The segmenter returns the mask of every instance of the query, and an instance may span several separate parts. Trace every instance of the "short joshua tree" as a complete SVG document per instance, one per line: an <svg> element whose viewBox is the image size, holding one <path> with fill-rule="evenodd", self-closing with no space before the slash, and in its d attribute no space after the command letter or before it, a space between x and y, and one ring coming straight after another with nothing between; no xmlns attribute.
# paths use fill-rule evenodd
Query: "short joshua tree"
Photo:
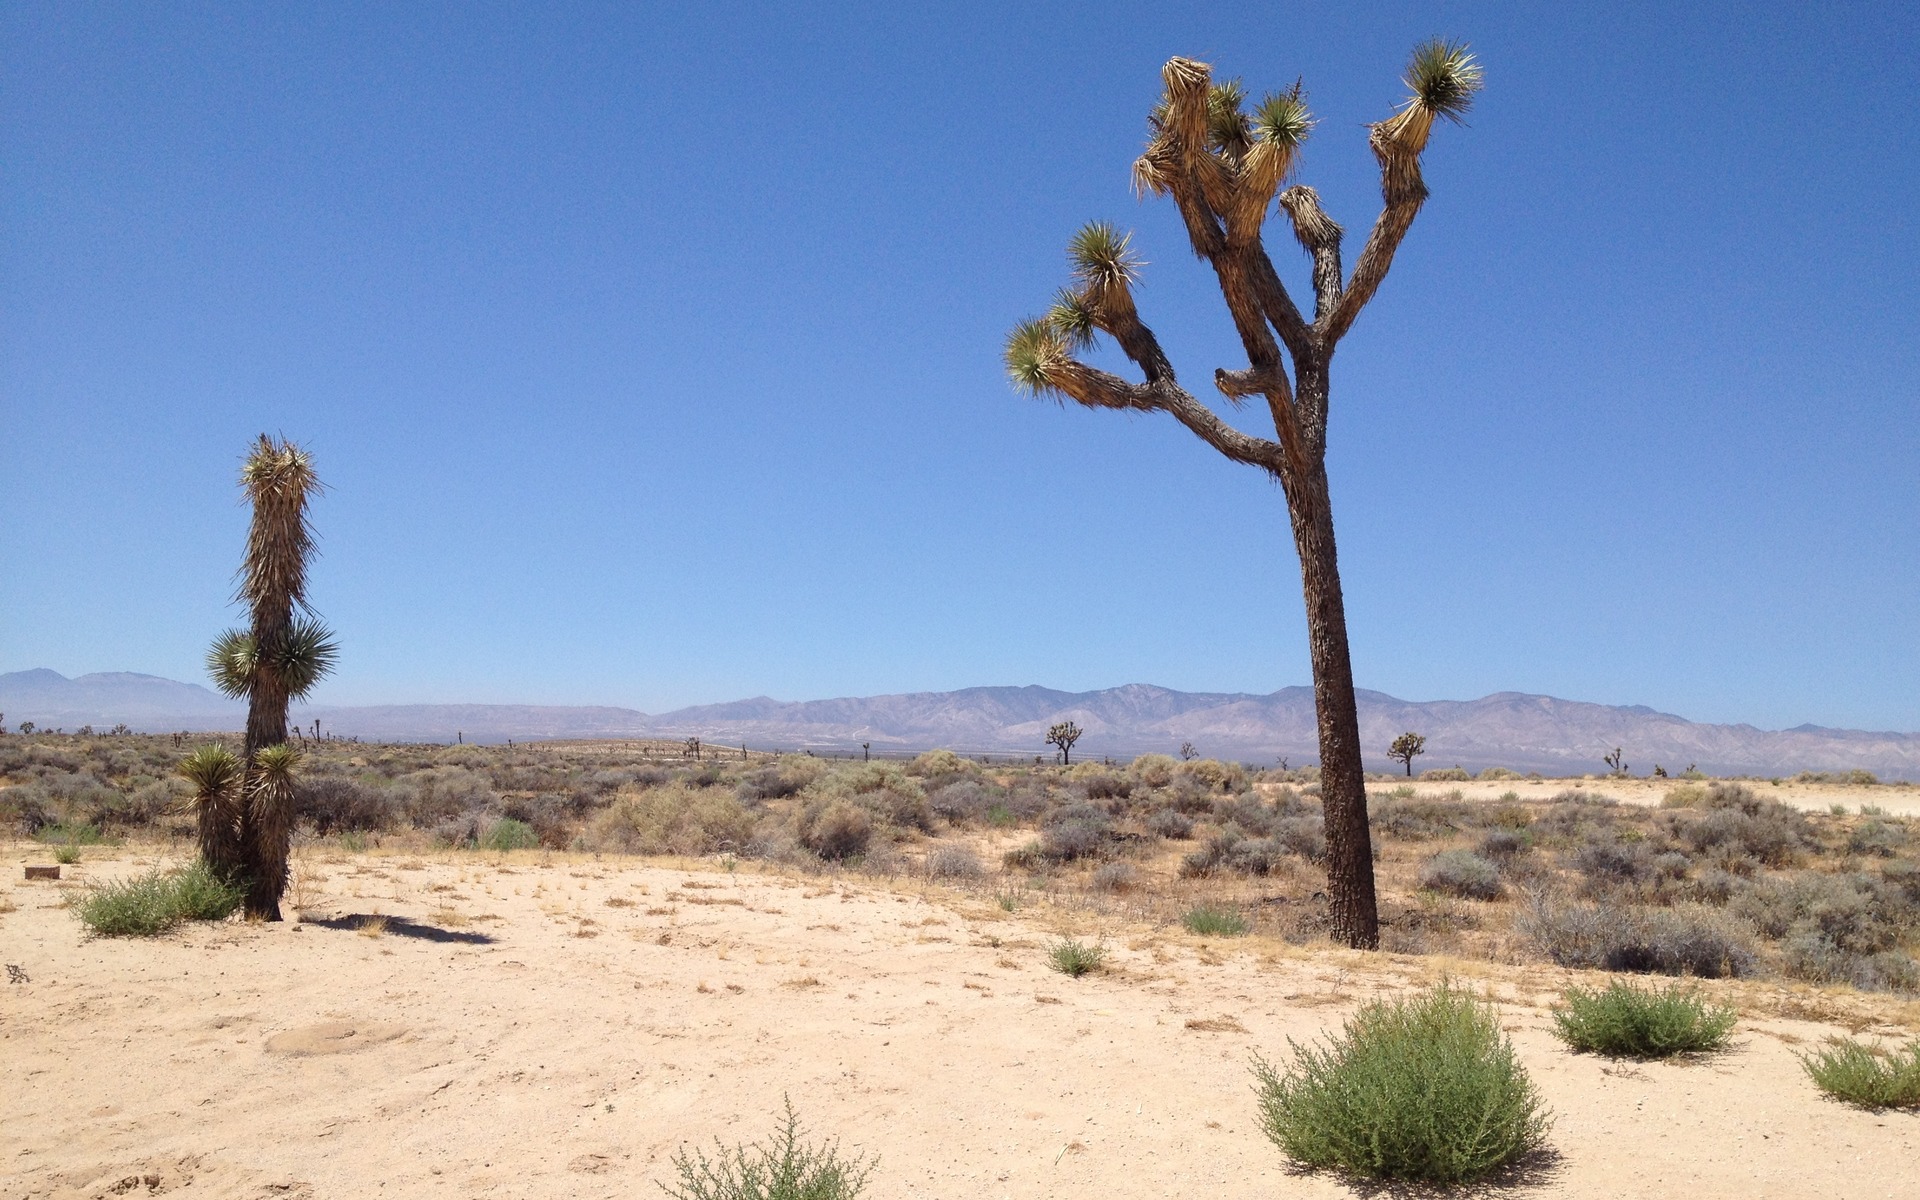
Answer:
<svg viewBox="0 0 1920 1200"><path fill-rule="evenodd" d="M1052 725L1049 730L1046 739L1047 744L1057 747L1063 764L1070 765L1070 755L1073 746L1082 735L1084 731L1070 720Z"/></svg>
<svg viewBox="0 0 1920 1200"><path fill-rule="evenodd" d="M1426 738L1422 735L1409 731L1396 738L1389 748L1388 755L1392 760L1405 764L1407 776L1411 778L1411 764L1414 758L1423 754Z"/></svg>

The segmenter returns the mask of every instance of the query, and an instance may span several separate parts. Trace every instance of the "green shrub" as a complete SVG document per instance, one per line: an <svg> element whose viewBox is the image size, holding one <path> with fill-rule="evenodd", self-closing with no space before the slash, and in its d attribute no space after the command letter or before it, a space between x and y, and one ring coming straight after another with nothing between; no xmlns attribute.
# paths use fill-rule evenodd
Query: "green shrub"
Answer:
<svg viewBox="0 0 1920 1200"><path fill-rule="evenodd" d="M1105 960L1106 952L1103 946L1085 944L1072 938L1064 938L1049 949L1049 964L1051 969L1076 978L1098 969Z"/></svg>
<svg viewBox="0 0 1920 1200"><path fill-rule="evenodd" d="M79 918L94 934L105 937L153 936L167 932L187 920L216 920L225 918L240 906L244 890L221 881L201 863L187 869L167 872L157 869L145 875L91 887L75 908Z"/></svg>
<svg viewBox="0 0 1920 1200"><path fill-rule="evenodd" d="M1837 1099L1866 1108L1920 1108L1920 1039L1910 1043L1903 1051L1882 1052L1854 1040L1840 1040L1801 1059L1804 1069L1819 1088Z"/></svg>
<svg viewBox="0 0 1920 1200"><path fill-rule="evenodd" d="M1493 901L1501 895L1501 875L1498 866L1473 852L1462 850L1449 850L1433 856L1423 867L1419 877L1420 885L1429 890L1463 898Z"/></svg>
<svg viewBox="0 0 1920 1200"><path fill-rule="evenodd" d="M1233 910L1204 905L1189 910L1182 918L1183 925L1192 933L1204 936L1239 936L1248 933L1249 925L1244 916Z"/></svg>
<svg viewBox="0 0 1920 1200"><path fill-rule="evenodd" d="M63 865L77 864L81 859L81 852L79 847L71 844L61 844L54 849L54 857L56 862Z"/></svg>
<svg viewBox="0 0 1920 1200"><path fill-rule="evenodd" d="M678 1175L677 1185L660 1185L675 1200L852 1200L863 1192L876 1162L863 1156L841 1159L837 1140L818 1145L803 1141L798 1119L789 1099L781 1128L768 1143L725 1147L716 1142L716 1158L682 1147L671 1160Z"/></svg>
<svg viewBox="0 0 1920 1200"><path fill-rule="evenodd" d="M532 827L525 822L511 818L504 818L493 823L479 842L479 847L486 850L507 851L536 848L539 844L539 839Z"/></svg>
<svg viewBox="0 0 1920 1200"><path fill-rule="evenodd" d="M1650 1059L1713 1051L1725 1047L1738 1015L1732 1007L1710 1005L1695 989L1678 984L1643 989L1617 980L1602 990L1573 987L1564 994L1564 1007L1554 1009L1557 1035L1573 1050L1622 1057Z"/></svg>
<svg viewBox="0 0 1920 1200"><path fill-rule="evenodd" d="M43 827L34 835L36 840L45 844L68 846L98 845L104 840L99 826L90 823L74 824L51 824Z"/></svg>
<svg viewBox="0 0 1920 1200"><path fill-rule="evenodd" d="M1869 819L1854 829L1848 838L1848 849L1855 854L1891 857L1907 844L1907 830L1903 824L1879 819Z"/></svg>
<svg viewBox="0 0 1920 1200"><path fill-rule="evenodd" d="M1294 1061L1284 1074L1256 1055L1253 1066L1264 1132L1287 1157L1309 1168L1334 1168L1360 1176L1448 1184L1477 1180L1543 1147L1552 1121L1503 1032L1494 1009L1453 984L1447 983L1410 998L1373 1001L1362 1007L1324 1047L1290 1043Z"/></svg>
<svg viewBox="0 0 1920 1200"><path fill-rule="evenodd" d="M182 920L221 921L240 908L244 898L244 889L224 881L202 862L196 863L171 875L174 908Z"/></svg>

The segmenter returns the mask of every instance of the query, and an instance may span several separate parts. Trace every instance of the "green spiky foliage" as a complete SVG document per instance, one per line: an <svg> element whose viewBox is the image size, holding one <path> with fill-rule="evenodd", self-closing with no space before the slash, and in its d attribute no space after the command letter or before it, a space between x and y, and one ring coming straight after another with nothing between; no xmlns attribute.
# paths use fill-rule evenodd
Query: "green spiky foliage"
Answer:
<svg viewBox="0 0 1920 1200"><path fill-rule="evenodd" d="M241 790L244 772L240 759L225 747L210 744L198 748L179 765L178 772L194 789L190 801L196 810L200 853L207 866L221 878L233 878L243 870Z"/></svg>
<svg viewBox="0 0 1920 1200"><path fill-rule="evenodd" d="M1403 81L1410 93L1394 117L1374 127L1376 153L1384 157L1382 143L1415 156L1425 151L1435 120L1443 119L1459 124L1483 85L1483 70L1463 42L1435 39L1421 44L1413 51Z"/></svg>
<svg viewBox="0 0 1920 1200"><path fill-rule="evenodd" d="M1163 93L1148 115L1148 142L1132 168L1135 192L1175 200L1193 251L1214 270L1246 358L1245 366L1218 367L1212 381L1225 402L1237 409L1258 396L1273 419L1273 438L1247 433L1181 385L1173 364L1134 303L1142 266L1128 234L1105 221L1085 225L1067 248L1073 280L1043 315L1015 325L1003 346L1007 370L1019 391L1091 408L1167 414L1230 460L1265 471L1282 486L1301 568L1319 731L1333 933L1354 948L1375 948L1379 937L1358 717L1325 463L1331 371L1336 348L1380 286L1427 193L1419 164L1435 120L1460 121L1483 84L1481 68L1463 43L1436 41L1416 47L1404 76L1411 95L1368 135L1380 167L1384 206L1350 272L1342 258L1343 227L1326 213L1312 187L1288 185L1315 124L1300 80L1253 103L1239 79L1215 81L1208 63L1172 58L1162 68ZM1312 314L1293 299L1263 243L1265 224L1277 205L1312 262ZM1135 380L1080 360L1101 334L1106 334L1143 377Z"/></svg>
<svg viewBox="0 0 1920 1200"><path fill-rule="evenodd" d="M1018 388L1037 396L1056 390L1053 382L1060 367L1068 361L1067 345L1058 329L1047 318L1023 321L1009 337L1004 356L1009 375Z"/></svg>
<svg viewBox="0 0 1920 1200"><path fill-rule="evenodd" d="M248 701L243 780L237 785L238 864L227 876L246 882L248 916L277 921L290 839L293 774L299 758L285 749L290 703L307 695L333 668L339 654L332 634L313 616L306 599L308 569L315 550L315 536L307 515L310 501L321 488L309 455L299 445L262 434L243 463L239 482L253 509L236 598L249 610L249 626L220 634L208 652L208 673L222 692ZM203 836L202 851L210 865L220 866L216 847Z"/></svg>

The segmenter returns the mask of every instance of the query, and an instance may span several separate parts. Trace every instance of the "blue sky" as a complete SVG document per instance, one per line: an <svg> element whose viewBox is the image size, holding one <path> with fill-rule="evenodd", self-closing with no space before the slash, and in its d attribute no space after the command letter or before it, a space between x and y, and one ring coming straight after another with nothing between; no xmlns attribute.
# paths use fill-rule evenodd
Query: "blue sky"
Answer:
<svg viewBox="0 0 1920 1200"><path fill-rule="evenodd" d="M1379 205L1363 124L1390 113L1407 49L1435 33L1471 40L1489 79L1469 129L1441 128L1425 163L1433 194L1386 284L1336 359L1330 462L1358 683L1415 700L1514 690L1658 707L1699 719L1920 730L1920 426L1916 425L1919 159L1905 150L1920 14L1905 5L1379 5L688 7L619 5L51 5L5 2L0 21L0 669L132 670L199 679L202 647L222 627L246 518L233 482L239 454L264 429L306 442L327 481L313 598L346 647L322 702L515 701L670 707L764 693L790 699L1007 683L1263 691L1308 681L1298 573L1277 488L1161 419L1067 410L1014 395L998 361L1003 333L1064 281L1063 244L1082 221L1107 217L1133 228L1149 265L1138 299L1197 393L1215 366L1242 364L1212 281L1187 249L1170 202L1134 200L1126 176L1166 57L1199 56L1258 92L1303 79L1320 122L1302 167L1357 246ZM1298 293L1307 277L1299 251L1277 236L1271 253Z"/></svg>

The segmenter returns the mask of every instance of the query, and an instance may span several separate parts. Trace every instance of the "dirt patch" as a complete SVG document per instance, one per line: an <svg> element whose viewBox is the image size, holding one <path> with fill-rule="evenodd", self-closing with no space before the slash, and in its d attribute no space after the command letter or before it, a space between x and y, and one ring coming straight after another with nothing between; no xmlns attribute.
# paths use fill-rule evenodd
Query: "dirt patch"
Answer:
<svg viewBox="0 0 1920 1200"><path fill-rule="evenodd" d="M311 1056L347 1053L394 1040L405 1032L402 1027L375 1025L342 1021L326 1021L276 1033L266 1040L265 1049L270 1053L291 1056Z"/></svg>

